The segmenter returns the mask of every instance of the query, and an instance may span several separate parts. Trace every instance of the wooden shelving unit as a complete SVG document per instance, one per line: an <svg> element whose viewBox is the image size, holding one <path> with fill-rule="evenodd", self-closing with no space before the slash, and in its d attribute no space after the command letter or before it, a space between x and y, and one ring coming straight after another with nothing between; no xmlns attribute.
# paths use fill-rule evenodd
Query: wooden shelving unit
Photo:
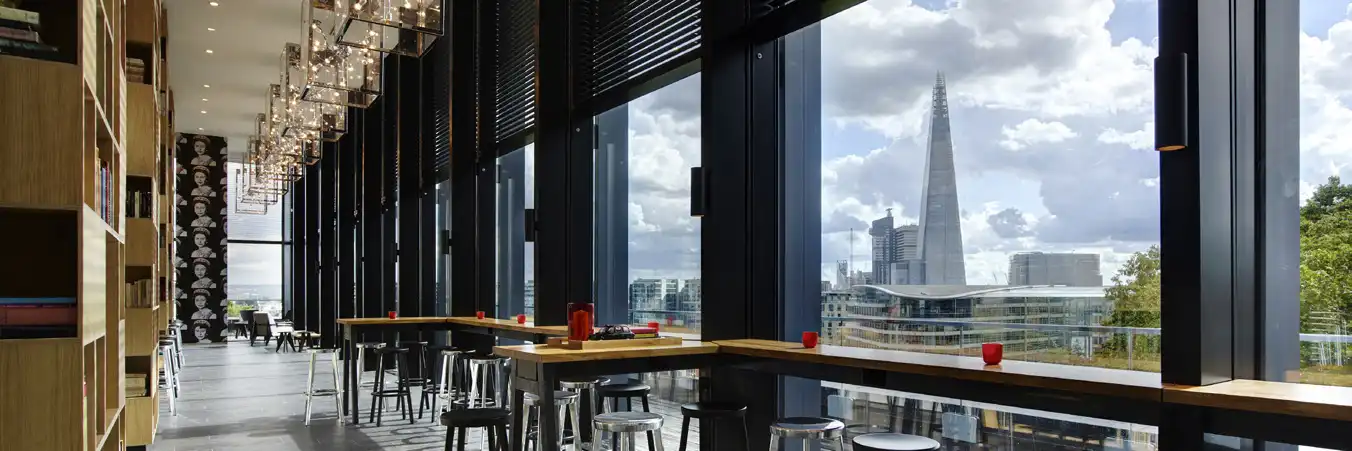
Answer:
<svg viewBox="0 0 1352 451"><path fill-rule="evenodd" d="M126 260L124 207L127 158L124 135L126 103L125 50L125 0L19 0L17 8L40 13L43 41L58 50L45 60L0 55L0 245L7 253L0 265L0 298L74 298L77 317L73 326L45 329L44 338L34 338L35 330L23 326L0 328L0 450L105 451L123 450L124 399L123 386L126 321L122 282Z"/></svg>
<svg viewBox="0 0 1352 451"><path fill-rule="evenodd" d="M128 57L143 61L144 77L127 85L126 141L128 190L134 201L144 196L143 205L148 205L127 217L126 240L125 283L137 293L129 298L142 300L127 309L127 324L125 364L128 374L144 375L145 386L143 391L127 393L125 414L126 444L130 446L149 446L154 440L159 418L159 392L155 381L164 361L157 356L159 337L164 334L172 317L170 309L173 273L171 253L173 211L172 194L174 180L172 131L170 120L171 104L167 95L166 57L167 53L166 15L159 0L127 0L128 34L125 47Z"/></svg>

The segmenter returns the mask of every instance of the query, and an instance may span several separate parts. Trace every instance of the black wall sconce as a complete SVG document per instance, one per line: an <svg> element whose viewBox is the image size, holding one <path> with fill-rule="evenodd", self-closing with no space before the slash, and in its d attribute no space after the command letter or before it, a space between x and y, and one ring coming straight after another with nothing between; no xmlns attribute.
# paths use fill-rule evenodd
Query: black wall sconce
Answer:
<svg viewBox="0 0 1352 451"><path fill-rule="evenodd" d="M1189 125L1188 55L1184 53L1173 55L1162 55L1155 58L1155 149L1163 152L1187 149L1189 134Z"/></svg>
<svg viewBox="0 0 1352 451"><path fill-rule="evenodd" d="M690 215L694 217L703 217L707 211L707 198L706 175L702 167L692 167L690 171L691 187L691 204Z"/></svg>

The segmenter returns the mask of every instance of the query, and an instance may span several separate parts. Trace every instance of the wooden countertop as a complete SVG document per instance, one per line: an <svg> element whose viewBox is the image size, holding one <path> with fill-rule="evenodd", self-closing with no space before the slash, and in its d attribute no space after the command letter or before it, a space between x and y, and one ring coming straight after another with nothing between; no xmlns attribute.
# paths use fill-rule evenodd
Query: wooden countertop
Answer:
<svg viewBox="0 0 1352 451"><path fill-rule="evenodd" d="M1248 380L1233 380L1206 386L1185 386L1169 384L1164 387L1163 400L1168 403L1259 412L1283 414L1308 418L1318 418L1348 422L1352 422L1352 387L1342 387Z"/></svg>
<svg viewBox="0 0 1352 451"><path fill-rule="evenodd" d="M562 336L567 335L567 326L537 326L532 322L528 322L524 324L517 323L515 320L508 320L492 318L479 319L475 317L448 317L446 322L471 326L499 329L535 334Z"/></svg>
<svg viewBox="0 0 1352 451"><path fill-rule="evenodd" d="M558 363L672 356L714 354L719 351L719 346L711 342L693 341L685 341L680 345L606 348L590 350L573 350L548 347L544 345L499 346L493 348L495 354L525 361L544 363Z"/></svg>
<svg viewBox="0 0 1352 451"><path fill-rule="evenodd" d="M808 350L799 343L765 340L741 339L716 341L721 352L742 355L875 370L969 380L1016 386L1062 390L1159 401L1161 396L1161 385L1158 373L1006 360L1001 365L987 366L980 358L824 345Z"/></svg>
<svg viewBox="0 0 1352 451"><path fill-rule="evenodd" d="M337 320L338 323L344 325L365 325L398 324L426 324L445 323L450 318L444 317L400 317L395 319L385 318L342 318Z"/></svg>

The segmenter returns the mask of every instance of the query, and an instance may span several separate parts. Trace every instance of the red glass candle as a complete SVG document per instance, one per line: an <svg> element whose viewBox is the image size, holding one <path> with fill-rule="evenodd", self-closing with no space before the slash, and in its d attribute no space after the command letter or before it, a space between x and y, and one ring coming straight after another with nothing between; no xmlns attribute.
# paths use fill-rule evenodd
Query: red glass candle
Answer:
<svg viewBox="0 0 1352 451"><path fill-rule="evenodd" d="M397 315L397 312L395 311L388 311L388 318L391 319L396 319Z"/></svg>
<svg viewBox="0 0 1352 451"><path fill-rule="evenodd" d="M1003 344L999 343L984 343L982 346L982 351L983 361L988 365L997 365L1002 361L1003 351Z"/></svg>
<svg viewBox="0 0 1352 451"><path fill-rule="evenodd" d="M818 345L819 335L816 331L807 331L802 333L802 343L804 347L810 349L814 348Z"/></svg>
<svg viewBox="0 0 1352 451"><path fill-rule="evenodd" d="M589 337L593 330L594 303L568 303L568 336L569 340L582 341L586 341Z"/></svg>
<svg viewBox="0 0 1352 451"><path fill-rule="evenodd" d="M526 322L526 316L523 314L518 314L516 318L517 322L520 324L525 324Z"/></svg>
<svg viewBox="0 0 1352 451"><path fill-rule="evenodd" d="M483 311L477 311L476 314L476 318L479 319L484 319L485 317L485 312Z"/></svg>

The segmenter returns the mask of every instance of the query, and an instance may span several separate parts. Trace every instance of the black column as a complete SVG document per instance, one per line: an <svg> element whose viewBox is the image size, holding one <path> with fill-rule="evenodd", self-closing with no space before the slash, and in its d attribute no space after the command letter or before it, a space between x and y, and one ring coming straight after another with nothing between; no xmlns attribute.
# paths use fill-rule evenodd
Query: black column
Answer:
<svg viewBox="0 0 1352 451"><path fill-rule="evenodd" d="M381 271L383 258L382 251L385 245L381 230L382 192L382 159L380 143L383 130L381 121L384 99L376 101L361 114L359 119L360 139L356 142L360 145L361 159L361 215L358 221L361 235L360 276L361 293L359 310L362 317L379 317L384 315L383 294L384 277Z"/></svg>
<svg viewBox="0 0 1352 451"><path fill-rule="evenodd" d="M337 306L339 301L336 291L338 285L336 228L338 168L339 159L337 143L323 143L323 158L319 164L321 209L319 227L319 275L320 293L314 314L315 321L307 330L315 331L321 334L321 344L329 346L336 335Z"/></svg>
<svg viewBox="0 0 1352 451"><path fill-rule="evenodd" d="M305 254L305 219L307 203L304 190L305 186L303 180L290 182L290 189L287 195L291 204L290 212L291 218L290 224L291 228L290 264L291 270L291 302L283 312L282 316L294 320L297 313L303 311L305 304L305 283L306 279Z"/></svg>
<svg viewBox="0 0 1352 451"><path fill-rule="evenodd" d="M380 141L381 181L380 185L381 201L380 224L382 243L380 265L384 281L381 287L383 311L399 311L399 300L397 286L401 283L396 272L400 262L398 252L399 238L396 231L398 211L396 207L398 198L397 182L399 158L398 150L399 136L397 126L398 122L399 104L401 96L400 77L406 57L395 55L388 55L385 60L382 77L384 106L380 115L381 127L383 131Z"/></svg>
<svg viewBox="0 0 1352 451"><path fill-rule="evenodd" d="M496 288L495 243L496 226L495 222L496 160L497 155L495 117L496 102L495 83L496 61L495 57L496 31L496 9L494 0L478 0L477 5L479 54L477 71L479 87L478 96L478 146L475 153L475 212L474 265L476 290L474 295L475 311L484 311L487 315L496 316L494 305Z"/></svg>
<svg viewBox="0 0 1352 451"><path fill-rule="evenodd" d="M479 32L476 2L457 1L451 3L451 41L452 45L451 100L451 173L450 228L451 232L450 267L450 315L455 316L472 316L478 307L480 285L478 281L476 243L477 183L479 143L478 136L478 109L476 95L479 78L476 65L476 38ZM455 345L479 348L492 347L492 340L476 334L453 334L452 341Z"/></svg>

